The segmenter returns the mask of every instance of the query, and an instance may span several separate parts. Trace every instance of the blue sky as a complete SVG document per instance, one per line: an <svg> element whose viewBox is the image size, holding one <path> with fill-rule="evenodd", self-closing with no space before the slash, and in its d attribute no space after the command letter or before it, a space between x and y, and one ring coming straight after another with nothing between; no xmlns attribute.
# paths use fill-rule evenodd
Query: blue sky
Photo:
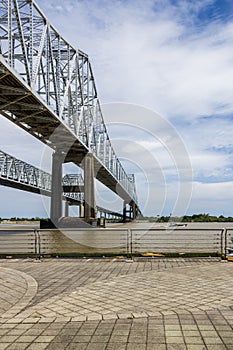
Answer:
<svg viewBox="0 0 233 350"><path fill-rule="evenodd" d="M210 4L204 7L198 14L197 19L197 23L199 20L200 26L208 24L211 21L221 21L225 23L232 20L232 18L233 4L231 0L219 0L215 1L210 1Z"/></svg>
<svg viewBox="0 0 233 350"><path fill-rule="evenodd" d="M182 0L141 0L115 1L111 0L53 1L38 0L38 4L47 17L71 44L88 53L94 70L100 101L106 105L104 115L116 152L123 161L129 173L135 171L140 204L146 215L168 214L172 212L179 214L205 212L220 215L233 215L232 205L233 191L232 157L233 108L233 2L229 0L198 0L194 1ZM1 117L0 124L3 131L2 149L40 167L43 147L32 138L17 130ZM1 187L0 198L1 216L29 215L33 216L47 214L43 203L34 195L21 193ZM121 204L101 187L97 190L102 205L107 200L107 204L120 209ZM126 104L125 121L131 126L125 127L121 118L113 110L116 102ZM180 156L186 156L186 151L191 165L181 163ZM173 154L171 150L176 150L178 143L182 144L183 150ZM192 170L193 177L186 178L187 167ZM128 104L138 106L138 114L133 108L129 111ZM187 188L186 195L179 197L182 188ZM154 121L151 121L150 111L154 111ZM138 156L135 160L135 149Z"/></svg>

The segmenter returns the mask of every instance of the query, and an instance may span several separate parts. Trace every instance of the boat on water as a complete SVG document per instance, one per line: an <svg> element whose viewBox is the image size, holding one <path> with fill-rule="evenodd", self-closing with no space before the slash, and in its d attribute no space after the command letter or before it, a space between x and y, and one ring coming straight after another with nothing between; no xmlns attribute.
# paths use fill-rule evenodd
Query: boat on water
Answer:
<svg viewBox="0 0 233 350"><path fill-rule="evenodd" d="M172 223L168 226L171 227L187 227L188 224L186 223Z"/></svg>

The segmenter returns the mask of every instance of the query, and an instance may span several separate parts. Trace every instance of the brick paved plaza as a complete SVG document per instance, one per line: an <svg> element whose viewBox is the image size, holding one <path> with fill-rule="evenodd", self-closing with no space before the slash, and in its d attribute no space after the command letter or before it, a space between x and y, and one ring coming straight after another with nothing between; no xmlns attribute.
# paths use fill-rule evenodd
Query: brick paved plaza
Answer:
<svg viewBox="0 0 233 350"><path fill-rule="evenodd" d="M137 259L133 261L121 259L49 259L40 261L31 259L19 260L0 260L0 350L7 349L58 350L63 349L72 350L220 350L233 350L233 263L213 258L203 259Z"/></svg>

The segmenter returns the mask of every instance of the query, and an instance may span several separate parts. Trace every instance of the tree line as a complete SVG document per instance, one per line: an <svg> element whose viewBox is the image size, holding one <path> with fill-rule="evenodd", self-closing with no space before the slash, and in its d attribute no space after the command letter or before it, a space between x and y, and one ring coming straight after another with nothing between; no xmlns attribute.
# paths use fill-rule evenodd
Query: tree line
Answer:
<svg viewBox="0 0 233 350"><path fill-rule="evenodd" d="M218 216L216 216L204 213L199 213L201 214L185 215L182 217L169 215L169 216L146 217L143 218L143 220L148 220L151 222L157 222L161 223L166 222L182 222L186 223L191 222L233 222L233 217L230 216L226 217L222 215Z"/></svg>
<svg viewBox="0 0 233 350"><path fill-rule="evenodd" d="M157 222L161 223L168 222L182 222L186 223L191 222L233 222L233 217L230 216L226 217L222 215L218 216L216 216L204 213L199 213L201 214L185 215L181 217L182 216L171 216L173 215L166 216L162 216L152 217L154 216L147 217L143 217L142 220L153 222ZM34 221L47 220L47 218L33 217L31 218L21 217L1 218L0 216L0 222L5 221Z"/></svg>
<svg viewBox="0 0 233 350"><path fill-rule="evenodd" d="M43 218L35 217L30 218L22 217L17 217L5 218L1 218L0 216L0 222L5 221L39 221Z"/></svg>

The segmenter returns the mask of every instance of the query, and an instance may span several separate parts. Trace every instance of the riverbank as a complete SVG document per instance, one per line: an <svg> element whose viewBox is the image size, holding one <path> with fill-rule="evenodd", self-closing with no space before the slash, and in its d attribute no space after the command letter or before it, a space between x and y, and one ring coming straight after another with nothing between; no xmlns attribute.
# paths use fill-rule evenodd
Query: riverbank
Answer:
<svg viewBox="0 0 233 350"><path fill-rule="evenodd" d="M15 221L11 220L2 220L1 222L0 220L0 225L39 225L40 223L40 221L34 220L13 220Z"/></svg>

